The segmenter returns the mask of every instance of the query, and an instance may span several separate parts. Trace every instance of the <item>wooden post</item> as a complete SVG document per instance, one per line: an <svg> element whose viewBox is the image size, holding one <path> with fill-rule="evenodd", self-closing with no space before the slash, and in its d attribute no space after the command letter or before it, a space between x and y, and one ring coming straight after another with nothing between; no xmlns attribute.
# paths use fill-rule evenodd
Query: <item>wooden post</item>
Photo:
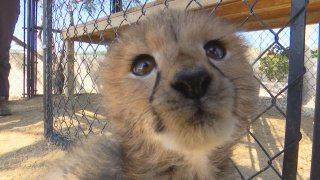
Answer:
<svg viewBox="0 0 320 180"><path fill-rule="evenodd" d="M67 98L72 97L74 96L75 84L74 68L75 56L74 47L74 43L72 40L68 39L66 41L66 51L67 55L66 62L66 84L65 93Z"/></svg>

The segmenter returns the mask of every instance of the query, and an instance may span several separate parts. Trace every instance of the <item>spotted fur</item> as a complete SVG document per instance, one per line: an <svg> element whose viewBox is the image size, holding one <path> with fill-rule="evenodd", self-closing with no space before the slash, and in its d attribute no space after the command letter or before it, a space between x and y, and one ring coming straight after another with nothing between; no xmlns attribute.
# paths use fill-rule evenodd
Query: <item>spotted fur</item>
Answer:
<svg viewBox="0 0 320 180"><path fill-rule="evenodd" d="M77 148L64 159L62 165L50 174L51 179L191 179L202 179L206 180L235 179L235 171L230 158L232 148L247 127L257 99L257 83L254 79L252 69L246 59L246 48L241 40L236 34L236 27L216 17L210 16L207 11L190 12L170 10L166 10L155 15L150 16L136 25L132 26L120 34L109 50L102 73L104 77L103 84L103 92L107 115L113 130L113 137L101 137L93 142L86 143L84 147ZM198 68L203 68L211 78L210 84L204 96L197 100L184 97L181 93L172 88L172 82L178 72L192 71ZM134 58L142 54L147 54L155 58L156 66L151 73L145 76L136 76L131 72ZM226 50L226 56L221 60L217 61L208 59L203 46L210 40L217 40L222 43Z"/></svg>

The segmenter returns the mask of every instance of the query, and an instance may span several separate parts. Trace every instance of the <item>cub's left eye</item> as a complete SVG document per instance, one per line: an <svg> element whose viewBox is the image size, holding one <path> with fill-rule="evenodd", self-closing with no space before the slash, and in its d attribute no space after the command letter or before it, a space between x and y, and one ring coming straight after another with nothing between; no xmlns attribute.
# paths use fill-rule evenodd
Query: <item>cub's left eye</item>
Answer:
<svg viewBox="0 0 320 180"><path fill-rule="evenodd" d="M207 56L212 59L215 60L220 61L224 58L226 54L226 50L223 44L218 40L212 40L208 42L204 45L204 48Z"/></svg>
<svg viewBox="0 0 320 180"><path fill-rule="evenodd" d="M156 65L154 57L151 56L146 54L141 54L143 55L139 55L136 57L135 58L132 65L131 70L132 73L137 76L145 76L149 74L156 66Z"/></svg>

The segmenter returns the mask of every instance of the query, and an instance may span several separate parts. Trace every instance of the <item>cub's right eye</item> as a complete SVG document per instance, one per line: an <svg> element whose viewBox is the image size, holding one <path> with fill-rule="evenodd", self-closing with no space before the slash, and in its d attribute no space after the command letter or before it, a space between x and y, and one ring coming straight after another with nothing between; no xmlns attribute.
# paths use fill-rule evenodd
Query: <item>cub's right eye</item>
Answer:
<svg viewBox="0 0 320 180"><path fill-rule="evenodd" d="M208 42L207 42L204 47L205 51L206 51L206 55L212 60L219 61L223 60L226 54L226 50L224 46L221 41L217 40L212 40Z"/></svg>
<svg viewBox="0 0 320 180"><path fill-rule="evenodd" d="M155 60L154 57L151 56L146 54L140 54L142 55L138 55L134 60L132 64L131 71L134 75L139 76L145 76L149 74L156 66Z"/></svg>

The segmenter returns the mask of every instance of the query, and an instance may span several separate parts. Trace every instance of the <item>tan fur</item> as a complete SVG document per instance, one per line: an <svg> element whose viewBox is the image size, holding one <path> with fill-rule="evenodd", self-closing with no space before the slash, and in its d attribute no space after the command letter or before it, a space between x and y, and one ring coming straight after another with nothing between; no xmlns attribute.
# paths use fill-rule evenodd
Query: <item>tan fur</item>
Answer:
<svg viewBox="0 0 320 180"><path fill-rule="evenodd" d="M102 72L104 76L103 93L108 119L114 132L114 138L103 137L76 150L64 159L65 165L53 172L48 178L64 177L60 179L211 179L234 179L235 174L230 157L232 147L246 129L257 98L257 83L253 76L252 70L245 57L246 48L242 43L241 39L235 35L236 31L235 26L231 25L216 17L209 16L207 11L189 12L166 10L145 20L123 32L110 49ZM201 99L201 106L205 113L202 117L195 115L197 109L193 100L185 98L171 87L170 84L176 73L192 69L201 67L207 70L212 78L208 91ZM155 58L157 66L149 75L142 77L137 77L130 72L134 57L142 54L149 54ZM205 43L210 40L218 40L222 41L227 53L223 61L214 61L210 63L203 48ZM155 131L160 124L164 129L160 132Z"/></svg>

